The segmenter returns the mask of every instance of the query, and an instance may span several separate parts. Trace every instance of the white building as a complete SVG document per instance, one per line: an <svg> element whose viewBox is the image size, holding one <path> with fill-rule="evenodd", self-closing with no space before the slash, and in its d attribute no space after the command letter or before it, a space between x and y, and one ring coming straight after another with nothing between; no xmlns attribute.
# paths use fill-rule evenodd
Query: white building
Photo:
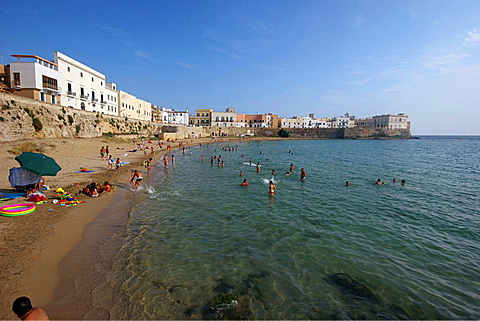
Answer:
<svg viewBox="0 0 480 321"><path fill-rule="evenodd" d="M61 104L64 106L89 111L113 115L118 115L118 111L115 113L115 105L108 108L107 96L115 96L112 91L114 89L107 87L105 75L81 63L66 55L56 51L54 54L54 60L57 65L59 70L63 75L63 87L66 93L62 95Z"/></svg>
<svg viewBox="0 0 480 321"><path fill-rule="evenodd" d="M170 124L175 124L188 126L189 122L189 118L188 109L185 111L177 111L173 110L167 111L167 122Z"/></svg>
<svg viewBox="0 0 480 321"><path fill-rule="evenodd" d="M281 128L302 128L303 124L303 118L299 116L295 116L291 118L279 118L278 120L280 129Z"/></svg>
<svg viewBox="0 0 480 321"><path fill-rule="evenodd" d="M313 118L312 123L312 127L315 128L331 128L331 123L328 118Z"/></svg>
<svg viewBox="0 0 480 321"><path fill-rule="evenodd" d="M104 102L106 106L101 106L106 108L105 112L104 113L106 114L119 116L118 99L118 93L116 89L117 87L115 83L111 82L107 82L106 85L105 89L106 97L106 101L102 101L102 103Z"/></svg>
<svg viewBox="0 0 480 321"><path fill-rule="evenodd" d="M389 114L381 115L376 115L371 118L367 118L359 119L355 120L355 125L358 127L376 127L392 129L409 129L409 124L408 117L405 113L401 113L396 115Z"/></svg>
<svg viewBox="0 0 480 321"><path fill-rule="evenodd" d="M331 128L350 128L355 126L355 121L354 123L355 118L354 116L350 116L347 112L344 116L332 117L330 119L331 124Z"/></svg>
<svg viewBox="0 0 480 321"><path fill-rule="evenodd" d="M119 90L118 93L118 100L119 116L127 118L136 119L138 114L136 110L137 110L137 98L134 96L126 92Z"/></svg>
<svg viewBox="0 0 480 321"><path fill-rule="evenodd" d="M243 122L240 126L237 122L237 115L234 109L235 108L229 107L231 108L227 108L225 112L222 112L212 111L211 116L212 126L221 127L243 127Z"/></svg>
<svg viewBox="0 0 480 321"><path fill-rule="evenodd" d="M55 104L59 103L62 96L62 74L59 72L57 64L35 55L11 55L18 60L9 64L9 76L11 81L10 88L14 89L14 94L21 96Z"/></svg>

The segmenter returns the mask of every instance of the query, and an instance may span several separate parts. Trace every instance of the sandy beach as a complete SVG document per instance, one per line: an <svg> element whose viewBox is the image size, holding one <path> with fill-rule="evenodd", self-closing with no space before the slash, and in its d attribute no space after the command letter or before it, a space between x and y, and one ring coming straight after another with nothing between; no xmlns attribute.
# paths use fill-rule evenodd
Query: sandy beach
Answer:
<svg viewBox="0 0 480 321"><path fill-rule="evenodd" d="M60 262L73 248L80 239L85 225L95 220L98 214L112 202L115 193L129 184L131 168L146 171L141 163L148 157L158 158L165 153L166 147L161 151L157 146L157 140L147 145L156 147L156 156L144 155L143 151L127 152L136 148L130 139L110 137L87 139L52 139L12 142L0 144L0 172L3 173L0 179L0 192L13 192L8 179L10 167L20 167L12 151L28 144L39 149L45 154L55 159L62 169L56 176L45 176L45 182L51 189L45 192L47 197L56 197L55 189L60 187L80 200L85 202L76 206L66 207L54 204L50 198L47 203L36 205L36 211L30 214L16 217L8 217L0 216L0 229L1 233L0 244L0 285L1 319L15 319L11 309L11 304L16 297L25 295L30 297L35 306L44 306L52 300L53 291L58 281L57 269ZM91 182L103 183L108 180L113 186L113 193L103 193L96 199L78 192ZM107 145L114 157L130 163L121 167L120 171L107 170L107 162L100 157L100 148ZM1 203L2 206L11 204L30 203L23 197ZM76 173L82 166L94 172L84 173ZM178 147L178 142L171 146ZM189 140L189 145L194 142Z"/></svg>
<svg viewBox="0 0 480 321"><path fill-rule="evenodd" d="M166 152L165 145L161 150L157 146L157 141L153 141L147 146L155 146L156 156L151 156L149 151L146 157L143 151L129 152L137 147L130 139L124 139L116 137L103 137L86 139L52 139L12 142L0 144L0 172L3 173L0 180L0 192L12 192L8 178L10 168L19 166L12 151L16 149L22 149L25 143L35 146L45 154L55 159L62 169L56 176L45 176L45 183L51 188L44 193L50 198L46 204L38 204L35 213L16 217L8 217L0 216L0 229L1 233L0 244L0 279L1 289L0 293L1 311L0 318L5 319L15 319L11 309L12 302L19 296L29 296L35 306L45 306L51 317L77 319L81 314L70 315L66 312L55 311L55 305L54 290L58 292L59 284L58 270L60 263L81 239L86 225L96 220L99 214L106 208L112 205L115 195L129 189L130 171L139 168L146 176L146 170L141 163L150 156L157 160ZM92 198L79 192L88 184L92 182L102 183L108 180L113 186L113 193L102 193L98 198ZM107 169L107 161L100 158L100 147L108 145L113 158L118 158L130 164L122 166L119 172ZM64 207L52 202L57 195L55 191L59 187L84 202L76 206ZM181 141L185 146L217 141L210 138ZM3 202L2 205L28 203L25 197ZM76 173L82 166L94 172L84 173ZM179 147L180 140L172 144L172 149ZM229 139L222 139L217 142L231 141Z"/></svg>

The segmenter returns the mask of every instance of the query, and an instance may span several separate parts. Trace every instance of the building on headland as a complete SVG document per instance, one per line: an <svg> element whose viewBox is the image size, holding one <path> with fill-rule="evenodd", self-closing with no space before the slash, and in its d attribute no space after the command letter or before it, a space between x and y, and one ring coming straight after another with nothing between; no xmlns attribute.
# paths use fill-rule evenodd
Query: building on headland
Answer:
<svg viewBox="0 0 480 321"><path fill-rule="evenodd" d="M350 116L347 112L345 115L332 117L330 118L331 128L351 128L355 126L354 119L355 121L355 116Z"/></svg>
<svg viewBox="0 0 480 321"><path fill-rule="evenodd" d="M408 116L404 113L400 113L395 115L391 114L379 115L374 116L370 118L355 119L355 127L370 127L405 130L410 128L410 123L408 120Z"/></svg>
<svg viewBox="0 0 480 321"><path fill-rule="evenodd" d="M3 87L8 88L10 92L17 95L54 104L59 104L62 96L62 74L58 69L57 64L35 55L10 55L18 60L3 67L5 76Z"/></svg>

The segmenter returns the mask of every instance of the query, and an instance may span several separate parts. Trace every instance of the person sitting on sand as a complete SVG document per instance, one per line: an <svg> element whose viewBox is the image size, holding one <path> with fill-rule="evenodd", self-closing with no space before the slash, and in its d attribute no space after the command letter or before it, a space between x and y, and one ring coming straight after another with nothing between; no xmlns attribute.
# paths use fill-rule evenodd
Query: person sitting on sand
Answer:
<svg viewBox="0 0 480 321"><path fill-rule="evenodd" d="M272 180L269 183L269 194L272 195L275 193L276 186L274 184Z"/></svg>
<svg viewBox="0 0 480 321"><path fill-rule="evenodd" d="M245 186L249 185L248 181L246 180L248 179L244 179L244 181L239 185L241 186Z"/></svg>
<svg viewBox="0 0 480 321"><path fill-rule="evenodd" d="M112 190L112 187L110 183L107 181L105 181L103 186L102 187L102 191L109 192L113 191Z"/></svg>
<svg viewBox="0 0 480 321"><path fill-rule="evenodd" d="M31 300L27 297L23 296L18 298L13 302L12 309L16 317L20 318L22 320L50 320L48 315L44 309L37 307L32 307Z"/></svg>

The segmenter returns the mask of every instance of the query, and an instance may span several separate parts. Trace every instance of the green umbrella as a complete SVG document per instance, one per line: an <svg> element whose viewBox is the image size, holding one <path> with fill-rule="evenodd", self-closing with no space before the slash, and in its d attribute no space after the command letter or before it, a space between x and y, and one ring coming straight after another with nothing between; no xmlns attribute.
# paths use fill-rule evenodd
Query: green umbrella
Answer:
<svg viewBox="0 0 480 321"><path fill-rule="evenodd" d="M15 158L20 164L22 168L38 175L47 176L55 176L61 169L54 159L45 155L41 153L24 152Z"/></svg>

